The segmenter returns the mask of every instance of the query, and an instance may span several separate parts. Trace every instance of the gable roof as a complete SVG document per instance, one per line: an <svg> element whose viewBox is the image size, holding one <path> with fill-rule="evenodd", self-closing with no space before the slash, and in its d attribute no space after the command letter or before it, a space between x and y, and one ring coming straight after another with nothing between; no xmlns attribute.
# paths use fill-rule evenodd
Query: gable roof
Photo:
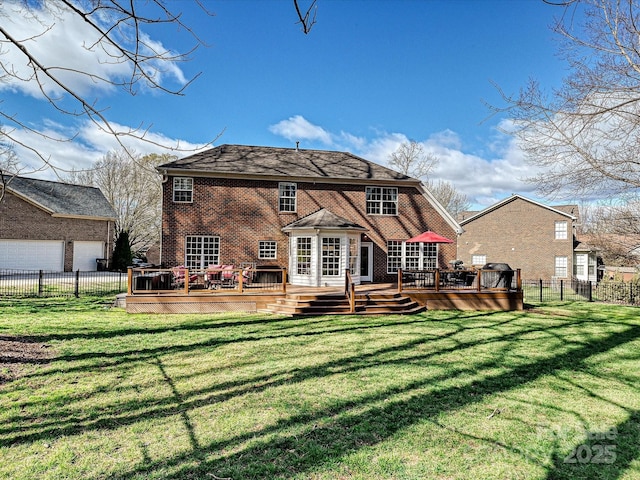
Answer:
<svg viewBox="0 0 640 480"><path fill-rule="evenodd" d="M115 220L116 215L113 209L103 194L98 188L16 176L11 179L6 185L7 191L56 217L79 217L104 220Z"/></svg>
<svg viewBox="0 0 640 480"><path fill-rule="evenodd" d="M563 210L568 210L570 207L578 209L574 206L552 207L522 196L518 194L514 194L511 196L506 198L483 210L472 215L467 218L460 221L459 224L462 226L505 205L518 199L525 201L558 214L568 217L572 220L576 220L577 217Z"/></svg>
<svg viewBox="0 0 640 480"><path fill-rule="evenodd" d="M295 229L308 229L312 228L331 229L338 229L368 231L365 227L359 225L349 220L339 216L324 208L315 212L289 224L282 228L283 231L289 231Z"/></svg>
<svg viewBox="0 0 640 480"><path fill-rule="evenodd" d="M275 179L352 182L356 181L379 182L405 182L417 185L418 180L347 152L254 146L234 145L225 144L157 167L160 172L181 175L209 175L214 174L227 177L269 177Z"/></svg>

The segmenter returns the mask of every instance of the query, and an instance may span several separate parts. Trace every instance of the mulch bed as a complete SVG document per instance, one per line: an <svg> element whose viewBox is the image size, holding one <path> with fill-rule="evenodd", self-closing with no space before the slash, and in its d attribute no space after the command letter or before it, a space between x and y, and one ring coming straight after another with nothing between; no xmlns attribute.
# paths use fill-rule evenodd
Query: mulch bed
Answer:
<svg viewBox="0 0 640 480"><path fill-rule="evenodd" d="M27 337L0 335L0 385L6 382L19 378L27 365L48 363L53 358L54 354L49 346L44 343L32 340Z"/></svg>

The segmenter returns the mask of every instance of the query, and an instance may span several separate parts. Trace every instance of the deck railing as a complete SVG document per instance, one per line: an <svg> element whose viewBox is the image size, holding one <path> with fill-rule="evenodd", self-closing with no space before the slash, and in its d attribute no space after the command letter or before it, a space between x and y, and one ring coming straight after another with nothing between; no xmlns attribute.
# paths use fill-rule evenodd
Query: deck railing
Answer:
<svg viewBox="0 0 640 480"><path fill-rule="evenodd" d="M409 290L432 290L437 292L443 290L449 291L453 290L476 291L498 290L509 291L522 291L521 270L490 270L486 269L472 270L442 270L438 269L422 270L405 270L399 269L397 273L398 277L398 291Z"/></svg>
<svg viewBox="0 0 640 480"><path fill-rule="evenodd" d="M241 268L224 268L190 269L178 267L172 268L128 268L128 295L143 294L156 294L181 292L186 295L194 292L203 293L258 293L266 291L281 291L286 293L286 284L287 272L286 268L259 268L255 269Z"/></svg>
<svg viewBox="0 0 640 480"><path fill-rule="evenodd" d="M352 279L350 270L346 268L345 277L345 295L349 301L350 309L350 313L355 313L355 285Z"/></svg>

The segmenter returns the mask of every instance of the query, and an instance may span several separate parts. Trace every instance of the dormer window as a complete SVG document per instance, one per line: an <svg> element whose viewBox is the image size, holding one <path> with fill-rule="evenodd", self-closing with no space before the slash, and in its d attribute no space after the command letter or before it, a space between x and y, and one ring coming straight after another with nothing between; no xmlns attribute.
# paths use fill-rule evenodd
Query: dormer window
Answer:
<svg viewBox="0 0 640 480"><path fill-rule="evenodd" d="M177 203L191 203L193 200L193 178L185 177L173 177L173 201Z"/></svg>

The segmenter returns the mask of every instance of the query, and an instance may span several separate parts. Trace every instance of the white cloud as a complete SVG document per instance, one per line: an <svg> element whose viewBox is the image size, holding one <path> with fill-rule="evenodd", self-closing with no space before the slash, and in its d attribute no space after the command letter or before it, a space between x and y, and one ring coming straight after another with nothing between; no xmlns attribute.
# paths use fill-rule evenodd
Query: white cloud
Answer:
<svg viewBox="0 0 640 480"><path fill-rule="evenodd" d="M295 115L274 125L269 126L269 131L277 135L292 141L299 141L303 140L318 141L326 145L333 145L332 136L325 130L321 127L312 124L300 115Z"/></svg>
<svg viewBox="0 0 640 480"><path fill-rule="evenodd" d="M62 172L90 168L93 163L110 151L114 151L123 148L114 136L97 127L92 122L84 121L73 131L77 134L72 141L55 141L51 138L69 139L69 127L49 122L34 133L23 129L14 129L10 134L17 142L30 146L27 149L16 143L15 150L25 168L21 174L51 179L55 177L54 169ZM132 137L119 137L124 146L134 152L142 155L154 153L161 154L167 153L182 156L201 150L203 146L177 139L173 139L157 132L147 132L143 139ZM121 132L133 131L130 127L111 122L112 129ZM47 159L52 169L47 166L34 150Z"/></svg>
<svg viewBox="0 0 640 480"><path fill-rule="evenodd" d="M115 88L112 83L127 82L132 74L132 65L124 60L107 42L102 41L95 30L77 14L73 12L61 2L30 2L28 7L16 0L6 0L0 3L0 16L5 30L26 48L32 57L36 59L56 77L76 94L85 95L93 91L109 91ZM1 62L6 69L15 74L4 77L0 90L7 89L18 91L36 98L42 98L41 88L47 95L56 96L62 93L62 88L39 71L37 81L24 53L10 42L3 39L0 45ZM182 85L186 83L183 73L174 62L164 61L160 62L148 62L147 66L157 81L163 82L168 76ZM142 53L167 52L163 45L143 33L141 40ZM121 41L127 33L113 29L112 35L122 35Z"/></svg>
<svg viewBox="0 0 640 480"><path fill-rule="evenodd" d="M433 154L440 159L439 164L431 176L431 180L445 180L450 182L461 192L467 195L476 208L484 208L514 193L518 193L535 198L533 185L526 183L525 179L532 176L535 172L533 168L525 162L524 154L514 138L501 132L509 125L500 125L493 136L487 140L486 151L492 155L488 158L465 152L463 148L463 142L457 133L451 130L434 133L421 142L425 152ZM345 132L335 135L321 127L312 124L299 114L269 127L270 132L291 140L317 140L330 147L348 151L367 159L387 166L389 157L402 143L410 141L406 134L375 131L370 138L360 137Z"/></svg>

